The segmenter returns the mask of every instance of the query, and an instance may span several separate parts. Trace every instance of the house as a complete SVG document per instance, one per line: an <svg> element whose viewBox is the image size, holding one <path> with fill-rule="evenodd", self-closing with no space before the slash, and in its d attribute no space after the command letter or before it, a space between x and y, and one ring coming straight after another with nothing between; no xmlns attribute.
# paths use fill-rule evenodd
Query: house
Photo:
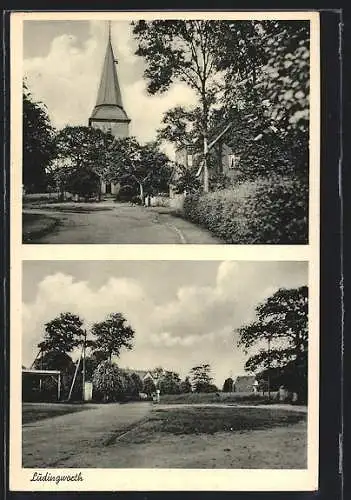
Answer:
<svg viewBox="0 0 351 500"><path fill-rule="evenodd" d="M234 381L233 384L233 392L240 392L245 393L252 392L256 392L257 390L258 383L255 376L237 376Z"/></svg>
<svg viewBox="0 0 351 500"><path fill-rule="evenodd" d="M208 140L208 160L207 162L210 179L222 175L234 179L237 175L240 158L224 140L225 135L230 129L233 123L230 123L218 133ZM175 153L175 162L187 168L196 168L198 177L203 181L203 167L204 159L202 145L197 142L187 142L178 147Z"/></svg>
<svg viewBox="0 0 351 500"><path fill-rule="evenodd" d="M125 373L129 375L133 374L133 373L139 376L139 377L143 383L147 380L150 379L155 385L156 386L159 380L155 373L150 370L137 370L126 368L121 370Z"/></svg>

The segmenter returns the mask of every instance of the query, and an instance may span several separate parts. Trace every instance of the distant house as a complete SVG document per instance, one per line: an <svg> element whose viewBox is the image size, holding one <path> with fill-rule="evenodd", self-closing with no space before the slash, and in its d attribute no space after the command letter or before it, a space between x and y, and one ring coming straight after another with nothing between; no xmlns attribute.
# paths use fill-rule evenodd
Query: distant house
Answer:
<svg viewBox="0 0 351 500"><path fill-rule="evenodd" d="M255 376L237 376L233 383L233 392L243 392L241 393L248 392L256 392L258 383Z"/></svg>
<svg viewBox="0 0 351 500"><path fill-rule="evenodd" d="M150 370L137 370L126 368L127 369L122 369L124 373L131 375L133 373L139 376L139 377L143 383L148 379L150 379L155 385L156 386L158 382L158 379L154 373Z"/></svg>

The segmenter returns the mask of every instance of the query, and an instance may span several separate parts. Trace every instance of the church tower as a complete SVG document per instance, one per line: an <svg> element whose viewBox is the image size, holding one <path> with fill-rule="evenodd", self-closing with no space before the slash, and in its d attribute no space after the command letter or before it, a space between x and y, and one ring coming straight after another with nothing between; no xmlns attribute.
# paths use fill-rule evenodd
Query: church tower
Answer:
<svg viewBox="0 0 351 500"><path fill-rule="evenodd" d="M130 120L123 106L120 88L116 68L117 60L114 55L111 39L111 24L109 21L108 34L108 40L97 97L96 104L89 119L89 126L100 129L105 132L110 132L116 138L124 138L129 136L129 126ZM116 186L102 183L102 193L109 193L114 194L117 190Z"/></svg>

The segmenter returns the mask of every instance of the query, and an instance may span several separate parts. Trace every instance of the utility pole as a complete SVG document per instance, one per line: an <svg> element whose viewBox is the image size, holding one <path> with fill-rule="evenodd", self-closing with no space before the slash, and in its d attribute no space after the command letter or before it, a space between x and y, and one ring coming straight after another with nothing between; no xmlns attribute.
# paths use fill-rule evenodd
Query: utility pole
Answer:
<svg viewBox="0 0 351 500"><path fill-rule="evenodd" d="M268 341L268 372L267 376L268 390L268 399L270 399L270 353L271 339L269 336Z"/></svg>
<svg viewBox="0 0 351 500"><path fill-rule="evenodd" d="M83 402L85 399L85 388L86 370L86 362L85 364L86 356L86 341L87 333L85 329L84 331L83 346L83 350L82 369L82 396Z"/></svg>

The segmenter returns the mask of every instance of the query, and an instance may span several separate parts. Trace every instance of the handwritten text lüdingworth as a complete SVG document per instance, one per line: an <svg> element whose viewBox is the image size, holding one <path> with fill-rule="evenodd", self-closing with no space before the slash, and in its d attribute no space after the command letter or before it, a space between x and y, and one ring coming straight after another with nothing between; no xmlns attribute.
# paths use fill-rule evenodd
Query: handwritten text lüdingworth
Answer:
<svg viewBox="0 0 351 500"><path fill-rule="evenodd" d="M34 472L32 477L30 481L33 482L33 481L48 482L53 482L58 485L61 482L66 482L83 481L83 477L81 472L79 472L75 474L62 474L54 475L49 472L44 473L38 472Z"/></svg>

